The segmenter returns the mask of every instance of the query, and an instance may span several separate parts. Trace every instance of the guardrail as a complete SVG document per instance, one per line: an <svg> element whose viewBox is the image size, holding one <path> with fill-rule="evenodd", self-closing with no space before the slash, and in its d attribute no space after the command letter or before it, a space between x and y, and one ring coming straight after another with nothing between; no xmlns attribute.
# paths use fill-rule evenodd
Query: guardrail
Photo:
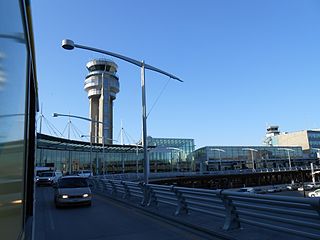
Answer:
<svg viewBox="0 0 320 240"><path fill-rule="evenodd" d="M242 223L253 225L264 228L296 235L312 239L320 239L320 198L305 198L256 194L236 192L229 190L211 190L152 184L147 184L135 182L97 178L90 178L93 184L93 191L111 195L131 201L133 197L141 202L141 205L145 207L157 206L157 207L170 205L175 208L174 215L192 214L192 212L198 212L207 215L212 215L217 217L224 218L223 228L224 230L239 229Z"/></svg>
<svg viewBox="0 0 320 240"><path fill-rule="evenodd" d="M311 166L295 167L289 168L282 167L276 168L254 169L256 170L250 169L235 170L215 171L207 171L202 173L198 172L168 172L154 173L150 173L149 178L152 179L170 178L175 177L184 177L201 176L208 175L217 176L221 175L244 174L249 174L273 172L283 172L294 171L305 170L303 171L311 170ZM123 173L119 174L112 174L100 175L98 176L102 176L106 179L121 180L134 180L138 181L143 179L144 176L143 173ZM314 170L320 170L320 166L319 166L314 165Z"/></svg>

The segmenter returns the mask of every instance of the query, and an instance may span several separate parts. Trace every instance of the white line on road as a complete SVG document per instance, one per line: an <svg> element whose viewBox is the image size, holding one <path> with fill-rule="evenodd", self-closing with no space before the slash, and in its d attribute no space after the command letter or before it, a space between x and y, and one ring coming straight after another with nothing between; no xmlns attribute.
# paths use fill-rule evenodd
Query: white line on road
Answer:
<svg viewBox="0 0 320 240"><path fill-rule="evenodd" d="M55 230L55 227L53 219L52 212L51 208L47 207L46 210L47 214L49 218L50 226L51 230ZM51 196L51 194L46 194L45 193L45 198L46 202L51 202L49 201L51 200L46 198L50 196L49 195ZM46 190L48 190L47 188Z"/></svg>

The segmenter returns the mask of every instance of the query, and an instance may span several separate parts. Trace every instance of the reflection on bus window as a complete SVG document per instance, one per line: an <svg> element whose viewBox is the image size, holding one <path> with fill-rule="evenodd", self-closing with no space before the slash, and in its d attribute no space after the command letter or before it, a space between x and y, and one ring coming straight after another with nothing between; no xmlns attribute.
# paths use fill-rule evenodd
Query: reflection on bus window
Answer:
<svg viewBox="0 0 320 240"><path fill-rule="evenodd" d="M23 19L21 13L20 4L18 0L11 1L1 1L0 4L0 97L0 192L0 215L1 239L18 239L23 230L24 165L25 159L25 126L26 94L27 70L28 63L27 54L27 50L24 38L24 34Z"/></svg>

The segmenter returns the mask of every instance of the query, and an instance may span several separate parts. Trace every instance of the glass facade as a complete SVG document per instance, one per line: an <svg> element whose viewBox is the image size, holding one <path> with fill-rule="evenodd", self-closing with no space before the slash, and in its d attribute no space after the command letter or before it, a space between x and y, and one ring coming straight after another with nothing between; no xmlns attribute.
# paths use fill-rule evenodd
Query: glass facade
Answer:
<svg viewBox="0 0 320 240"><path fill-rule="evenodd" d="M208 146L195 150L194 139L166 138L154 138L148 137L148 146L150 165L150 172L191 171L215 171L222 170L272 168L284 167L295 166L302 166L309 165L314 159L305 158L301 147L296 147L252 146ZM54 168L60 170L64 173L92 169L94 174L112 173L143 172L143 148L139 145L105 145L105 149L101 144L95 144L91 145L87 142L69 140L46 135L42 134L38 134L37 155L36 162L38 166L45 166Z"/></svg>
<svg viewBox="0 0 320 240"><path fill-rule="evenodd" d="M170 138L156 138L148 137L148 146L153 146L154 148L149 152L150 168L150 172L173 171L187 171L191 170L192 166L192 157L191 153L194 151L195 147L194 143L194 139Z"/></svg>
<svg viewBox="0 0 320 240"><path fill-rule="evenodd" d="M101 144L95 144L91 145L87 142L76 141L59 138L42 134L38 134L37 154L36 162L37 166L45 166L60 170L64 173L71 172L75 172L81 170L87 170L92 169L95 174L110 173L139 172L143 172L143 148L138 145L105 145L104 151ZM149 150L150 168L150 172L173 171L188 171L191 167L191 154L194 150L194 139L149 138L148 139Z"/></svg>
<svg viewBox="0 0 320 240"><path fill-rule="evenodd" d="M36 82L34 68L32 42L31 23L26 19L31 19L29 15L29 5L24 1L13 0L13 1L0 1L0 99L0 213L0 219L1 239L31 239L32 220L33 210L33 180L34 158L35 136L35 118L36 96Z"/></svg>
<svg viewBox="0 0 320 240"><path fill-rule="evenodd" d="M304 165L306 161L303 157L303 152L301 147L283 147L261 146L208 146L196 150L193 154L196 166L196 170L210 171L223 170L246 169L252 169L254 163L254 168L266 168L289 167L289 158L290 156L291 166L297 166Z"/></svg>
<svg viewBox="0 0 320 240"><path fill-rule="evenodd" d="M142 164L143 154L141 146L129 145L105 145L103 150L102 144L91 144L88 142L76 141L59 138L42 134L38 134L37 141L37 149L36 166L42 166L51 167L64 173L73 173L82 170L90 170L92 164L92 169L95 174L110 173L137 172L142 172L143 168Z"/></svg>
<svg viewBox="0 0 320 240"><path fill-rule="evenodd" d="M319 148L320 150L320 131L307 131L307 135L309 143L309 147L310 149L315 148Z"/></svg>

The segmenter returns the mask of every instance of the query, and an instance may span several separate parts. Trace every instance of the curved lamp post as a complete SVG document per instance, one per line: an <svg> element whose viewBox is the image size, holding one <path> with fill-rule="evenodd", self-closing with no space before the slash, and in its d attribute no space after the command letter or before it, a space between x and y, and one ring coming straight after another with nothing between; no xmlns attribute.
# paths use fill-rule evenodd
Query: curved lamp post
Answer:
<svg viewBox="0 0 320 240"><path fill-rule="evenodd" d="M252 169L254 172L255 170L254 161L253 152L258 152L258 150L251 148L244 148L241 150L246 151L250 151L251 152L252 166L253 164Z"/></svg>
<svg viewBox="0 0 320 240"><path fill-rule="evenodd" d="M75 118L87 121L94 122L98 123L103 125L105 123L98 121L88 118L75 115L68 114L54 113L51 115L54 117L60 117L60 116L64 117ZM92 160L91 156L92 152L92 137L90 137L90 144L91 148L90 159L90 169L92 173ZM71 171L71 159L69 156L69 171ZM102 141L103 143L103 152L104 150L104 141ZM96 174L98 174L98 167L96 170ZM90 134L91 136L91 133Z"/></svg>
<svg viewBox="0 0 320 240"><path fill-rule="evenodd" d="M171 74L159 69L147 64L143 61L138 61L134 59L115 53L87 46L76 44L72 40L68 39L64 39L62 42L62 47L67 50L71 50L75 48L78 48L91 51L96 52L117 58L130 63L137 66L141 68L141 77L142 99L142 118L143 126L142 133L143 131L142 142L144 150L144 183L148 183L150 169L147 148L147 123L146 104L145 81L145 69L150 69L148 70L154 71L167 76L178 81L183 82L182 80L175 76Z"/></svg>
<svg viewBox="0 0 320 240"><path fill-rule="evenodd" d="M61 116L75 118L84 120L88 121L97 122L103 124L102 122L96 121L89 118L87 118L79 116L69 114L53 113L52 115L53 117L57 117Z"/></svg>
<svg viewBox="0 0 320 240"><path fill-rule="evenodd" d="M219 154L220 168L219 170L221 171L222 169L222 165L221 152L225 152L225 150L217 148L209 149L212 151L217 151Z"/></svg>

